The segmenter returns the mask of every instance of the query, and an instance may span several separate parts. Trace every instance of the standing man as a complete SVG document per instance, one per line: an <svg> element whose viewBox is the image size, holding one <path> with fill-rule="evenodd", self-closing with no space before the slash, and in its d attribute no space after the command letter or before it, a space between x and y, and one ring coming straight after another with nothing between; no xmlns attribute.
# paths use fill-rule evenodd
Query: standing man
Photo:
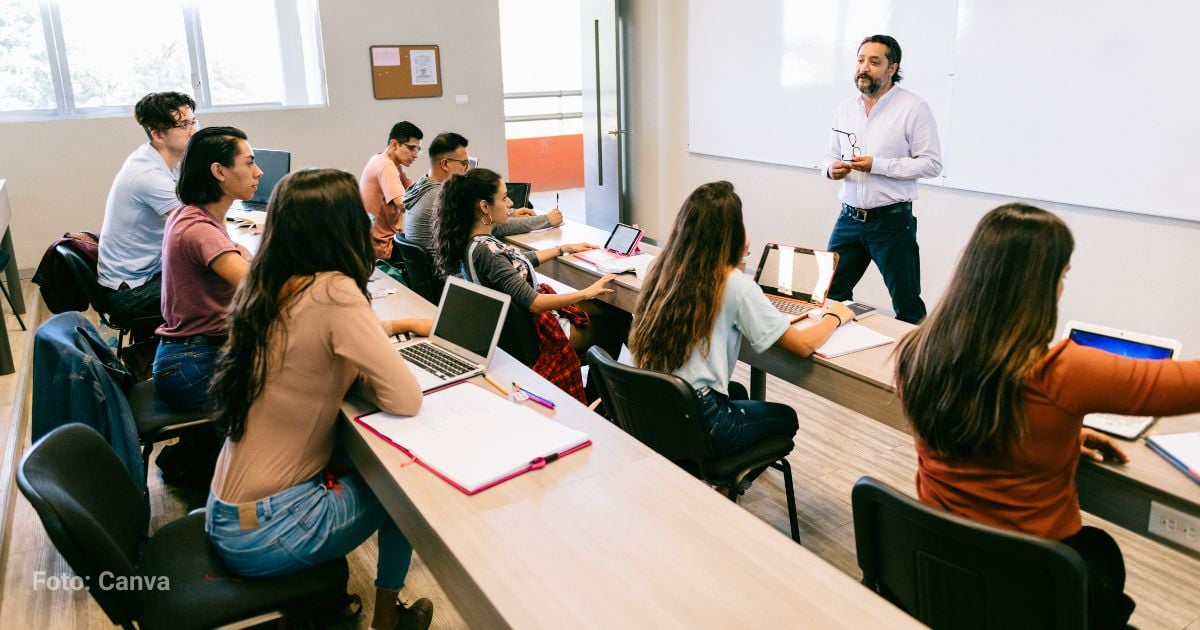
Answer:
<svg viewBox="0 0 1200 630"><path fill-rule="evenodd" d="M844 181L839 197L843 204L829 241L829 248L841 256L828 297L837 300L851 299L853 290L872 260L876 263L888 289L898 319L916 324L924 318L927 310L920 296L920 260L916 238L917 222L911 206L917 196L916 179L939 176L942 169L939 138L931 110L919 97L895 85L900 82L901 49L897 41L889 35L872 35L861 42L854 78L859 95L844 101L837 110L823 172L831 179Z"/></svg>
<svg viewBox="0 0 1200 630"><path fill-rule="evenodd" d="M402 169L411 166L421 151L422 131L409 121L401 121L392 126L385 151L372 156L366 165L359 180L360 191L366 211L374 218L371 231L373 248L377 259L392 261L392 240L395 234L404 230L404 211L402 197L406 189L414 183Z"/></svg>
<svg viewBox="0 0 1200 630"><path fill-rule="evenodd" d="M137 102L134 109L135 119L145 132L150 142L141 146L129 156L116 176L109 193L101 231L98 261L98 280L107 296L110 319L118 326L128 325L137 318L161 318L160 301L163 233L168 215L181 205L175 193L179 166L184 150L199 125L194 115L195 102L190 96L176 92L149 93ZM146 328L153 331L158 322L152 322Z"/></svg>
<svg viewBox="0 0 1200 630"><path fill-rule="evenodd" d="M407 189L403 197L404 215L404 236L428 250L433 251L433 221L436 201L442 184L452 175L463 175L469 168L468 140L460 134L452 132L444 132L433 138L428 149L431 165L430 170ZM500 238L508 235L526 233L533 230L557 226L562 223L562 212L556 207L545 215L536 215L529 209L527 214L514 213L514 218L493 227L493 235Z"/></svg>

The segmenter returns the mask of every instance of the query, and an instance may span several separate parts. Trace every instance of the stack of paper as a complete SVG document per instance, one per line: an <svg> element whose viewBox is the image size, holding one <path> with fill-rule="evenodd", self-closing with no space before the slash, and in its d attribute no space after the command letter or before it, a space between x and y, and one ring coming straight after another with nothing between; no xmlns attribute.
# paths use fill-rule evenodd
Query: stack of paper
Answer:
<svg viewBox="0 0 1200 630"><path fill-rule="evenodd" d="M425 467L467 494L473 494L535 468L539 468L559 457L591 443L583 432L568 428L534 412L528 408L499 397L472 383L463 383L425 396L419 415L406 417L379 412L360 417L356 421L411 455Z"/></svg>
<svg viewBox="0 0 1200 630"><path fill-rule="evenodd" d="M834 334L814 353L823 358L832 358L888 344L894 343L895 339L854 322L849 322L835 330Z"/></svg>
<svg viewBox="0 0 1200 630"><path fill-rule="evenodd" d="M604 273L620 273L633 270L639 278L645 275L645 270L654 259L654 255L650 254L640 254L633 256L616 258L595 263L598 270Z"/></svg>
<svg viewBox="0 0 1200 630"><path fill-rule="evenodd" d="M1182 433L1153 435L1146 438L1147 445L1157 452L1195 481L1200 484L1200 432L1186 432Z"/></svg>

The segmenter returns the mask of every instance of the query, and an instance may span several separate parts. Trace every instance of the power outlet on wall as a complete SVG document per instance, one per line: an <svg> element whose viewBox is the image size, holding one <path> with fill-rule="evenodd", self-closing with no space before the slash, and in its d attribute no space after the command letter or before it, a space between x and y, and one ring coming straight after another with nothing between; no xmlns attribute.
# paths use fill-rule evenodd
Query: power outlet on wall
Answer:
<svg viewBox="0 0 1200 630"><path fill-rule="evenodd" d="M1148 529L1150 533L1157 535L1170 541L1200 553L1200 517L1193 516L1159 503L1152 501L1150 511Z"/></svg>

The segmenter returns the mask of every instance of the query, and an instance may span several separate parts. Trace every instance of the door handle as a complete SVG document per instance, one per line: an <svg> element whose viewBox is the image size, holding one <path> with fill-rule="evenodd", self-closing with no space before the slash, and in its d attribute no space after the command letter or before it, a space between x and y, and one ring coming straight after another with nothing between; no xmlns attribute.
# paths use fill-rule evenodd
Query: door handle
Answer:
<svg viewBox="0 0 1200 630"><path fill-rule="evenodd" d="M611 130L606 133L609 135L618 135L627 133L627 130L621 129L614 129L616 130Z"/></svg>

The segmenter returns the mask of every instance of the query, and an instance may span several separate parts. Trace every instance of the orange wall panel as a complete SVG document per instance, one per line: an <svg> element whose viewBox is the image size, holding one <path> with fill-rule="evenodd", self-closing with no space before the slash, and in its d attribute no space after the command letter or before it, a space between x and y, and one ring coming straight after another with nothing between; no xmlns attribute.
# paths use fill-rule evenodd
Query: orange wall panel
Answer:
<svg viewBox="0 0 1200 630"><path fill-rule="evenodd" d="M507 140L509 181L531 182L533 191L539 191L574 188L582 188L584 184L583 159L583 139L581 134L515 139Z"/></svg>

